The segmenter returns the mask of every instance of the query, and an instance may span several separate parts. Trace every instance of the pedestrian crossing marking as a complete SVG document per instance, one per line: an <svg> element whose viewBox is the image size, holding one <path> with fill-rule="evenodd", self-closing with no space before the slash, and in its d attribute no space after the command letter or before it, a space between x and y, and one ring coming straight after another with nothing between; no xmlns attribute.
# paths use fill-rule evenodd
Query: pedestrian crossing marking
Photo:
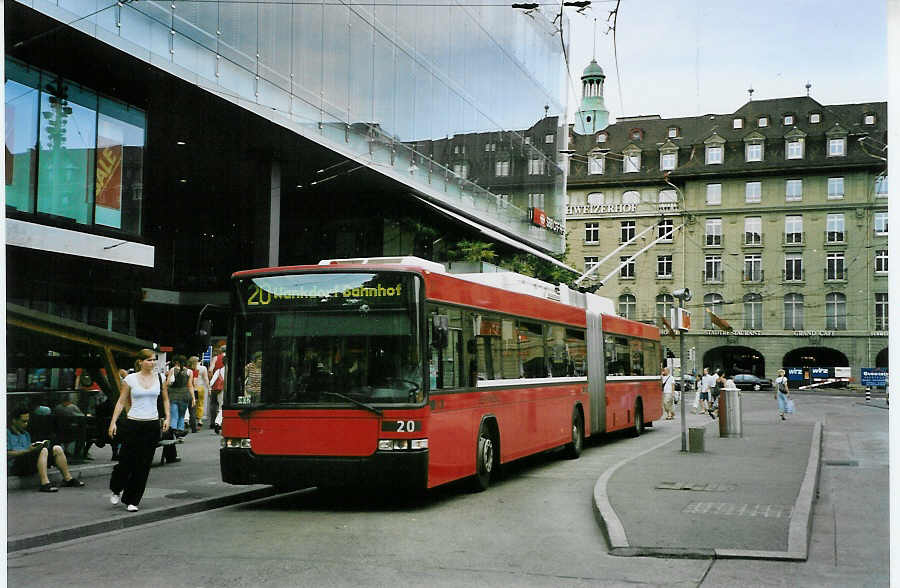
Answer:
<svg viewBox="0 0 900 588"><path fill-rule="evenodd" d="M792 514L792 507L784 505L760 504L744 504L713 502L693 502L684 507L681 512L685 514L696 514L730 516L753 518L790 518Z"/></svg>

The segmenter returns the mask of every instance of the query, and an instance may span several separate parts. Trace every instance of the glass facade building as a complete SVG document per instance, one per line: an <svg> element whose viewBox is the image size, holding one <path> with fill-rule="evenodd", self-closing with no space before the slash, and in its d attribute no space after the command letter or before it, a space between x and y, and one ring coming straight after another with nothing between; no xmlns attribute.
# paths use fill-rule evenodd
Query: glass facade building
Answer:
<svg viewBox="0 0 900 588"><path fill-rule="evenodd" d="M143 158L145 140L146 116L142 110L100 95L71 81L7 58L5 88L6 154L6 205L17 211L40 214L71 221L79 225L95 225L117 229L132 235L140 235Z"/></svg>
<svg viewBox="0 0 900 588"><path fill-rule="evenodd" d="M319 3L204 1L114 3L104 9L92 1L37 0L30 7L152 65L257 114L404 185L433 204L452 210L546 252L562 252L565 240L559 232L535 229L528 208L534 194L544 194L542 210L553 219L564 219L564 176L558 151L566 145L566 71L559 36L552 21L559 7L547 6L528 15L508 5L488 6L473 0L383 3L323 1ZM38 159L57 158L56 166L38 167L38 207L73 217L79 222L128 225L128 214L118 217L95 199L93 207L74 210L71 198L53 192L53 182L64 167L84 176L85 192L96 192L94 173L107 146L123 146L140 140L142 125L138 112L80 93L72 86L68 93L69 119L95 135L68 133L65 154L84 153L67 162L58 148ZM500 191L494 171L500 159L522 164ZM33 205L34 187L20 186L14 193L16 207ZM53 112L52 93L34 93L32 108ZM38 84L16 78L10 82L35 90ZM41 149L53 142L42 126ZM23 143L36 141L22 128ZM554 121L552 132L537 123ZM560 29L569 32L565 16Z"/></svg>

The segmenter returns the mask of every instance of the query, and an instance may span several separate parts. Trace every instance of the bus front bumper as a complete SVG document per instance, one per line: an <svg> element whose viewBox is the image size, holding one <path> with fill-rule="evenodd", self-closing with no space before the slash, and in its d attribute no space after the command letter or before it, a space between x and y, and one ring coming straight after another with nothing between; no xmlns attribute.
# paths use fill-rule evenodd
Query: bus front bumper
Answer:
<svg viewBox="0 0 900 588"><path fill-rule="evenodd" d="M425 488L427 484L428 460L428 450L406 451L377 451L370 456L360 457L257 455L249 449L237 448L221 448L220 453L220 466L223 482L236 485L267 484L286 489L296 489L314 486L345 486L353 484L370 484L382 486Z"/></svg>

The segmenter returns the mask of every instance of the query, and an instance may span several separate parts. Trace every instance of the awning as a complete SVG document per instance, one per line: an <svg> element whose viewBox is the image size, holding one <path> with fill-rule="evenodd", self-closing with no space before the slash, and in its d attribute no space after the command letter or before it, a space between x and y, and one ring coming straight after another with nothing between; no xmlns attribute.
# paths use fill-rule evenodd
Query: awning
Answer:
<svg viewBox="0 0 900 588"><path fill-rule="evenodd" d="M549 255L512 238L496 230L490 228L478 223L464 215L437 204L417 194L412 194L416 199L443 214L453 219L461 222L477 230L489 238L503 243L526 252L567 270L577 275L581 275L582 272L571 267L563 263Z"/></svg>
<svg viewBox="0 0 900 588"><path fill-rule="evenodd" d="M156 349L157 345L150 341L96 327L77 321L66 319L13 304L6 304L7 337L7 368L30 367L45 367L57 364L72 364L65 367L103 367L108 381L97 381L105 390L115 392L119 386L117 357L128 360L143 348Z"/></svg>

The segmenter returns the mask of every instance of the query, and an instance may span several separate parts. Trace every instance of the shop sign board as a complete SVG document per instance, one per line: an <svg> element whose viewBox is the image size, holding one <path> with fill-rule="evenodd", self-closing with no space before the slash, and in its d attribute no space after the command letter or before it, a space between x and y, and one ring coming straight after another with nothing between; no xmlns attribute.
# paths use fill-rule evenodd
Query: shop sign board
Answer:
<svg viewBox="0 0 900 588"><path fill-rule="evenodd" d="M789 381L801 381L805 379L804 372L803 368L797 367L790 367L786 369L786 374Z"/></svg>
<svg viewBox="0 0 900 588"><path fill-rule="evenodd" d="M864 386L887 386L888 382L888 368L870 368L862 367L861 370L861 384Z"/></svg>

